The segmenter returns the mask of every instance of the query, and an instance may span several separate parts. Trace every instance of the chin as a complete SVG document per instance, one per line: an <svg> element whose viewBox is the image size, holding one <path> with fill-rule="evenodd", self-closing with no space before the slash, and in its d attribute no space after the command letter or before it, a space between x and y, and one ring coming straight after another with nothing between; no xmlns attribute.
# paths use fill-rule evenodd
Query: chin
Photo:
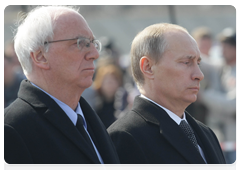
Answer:
<svg viewBox="0 0 240 170"><path fill-rule="evenodd" d="M197 95L191 95L193 96L189 96L189 97L185 99L186 102L190 104L195 102L197 99Z"/></svg>
<svg viewBox="0 0 240 170"><path fill-rule="evenodd" d="M197 98L197 96L195 96L191 99L191 103L196 102Z"/></svg>
<svg viewBox="0 0 240 170"><path fill-rule="evenodd" d="M91 86L93 82L91 78L90 80L85 80L80 82L79 85L81 88L85 88L85 89L90 87Z"/></svg>
<svg viewBox="0 0 240 170"><path fill-rule="evenodd" d="M92 85L92 81L90 82L85 84L85 87L88 88Z"/></svg>

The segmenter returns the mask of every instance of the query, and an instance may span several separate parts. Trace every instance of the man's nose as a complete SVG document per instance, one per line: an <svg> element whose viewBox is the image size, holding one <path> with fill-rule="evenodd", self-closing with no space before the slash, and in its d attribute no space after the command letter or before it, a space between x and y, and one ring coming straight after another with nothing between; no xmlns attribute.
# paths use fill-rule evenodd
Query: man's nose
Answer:
<svg viewBox="0 0 240 170"><path fill-rule="evenodd" d="M192 79L195 80L196 80L196 79L200 81L203 80L204 76L204 75L201 70L199 66L197 65L194 70L194 71Z"/></svg>
<svg viewBox="0 0 240 170"><path fill-rule="evenodd" d="M99 58L99 52L98 51L92 43L89 51L89 52L86 57L86 60L95 60Z"/></svg>

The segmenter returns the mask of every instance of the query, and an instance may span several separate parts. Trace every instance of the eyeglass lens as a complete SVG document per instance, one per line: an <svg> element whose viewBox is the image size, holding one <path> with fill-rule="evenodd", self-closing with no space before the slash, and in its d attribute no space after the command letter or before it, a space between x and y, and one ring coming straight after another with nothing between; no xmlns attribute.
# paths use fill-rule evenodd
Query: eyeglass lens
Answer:
<svg viewBox="0 0 240 170"><path fill-rule="evenodd" d="M77 41L78 48L81 50L81 49L85 47L89 48L91 43L93 43L95 48L100 52L101 48L101 45L99 41L97 40L90 41L89 39L85 38L79 38Z"/></svg>

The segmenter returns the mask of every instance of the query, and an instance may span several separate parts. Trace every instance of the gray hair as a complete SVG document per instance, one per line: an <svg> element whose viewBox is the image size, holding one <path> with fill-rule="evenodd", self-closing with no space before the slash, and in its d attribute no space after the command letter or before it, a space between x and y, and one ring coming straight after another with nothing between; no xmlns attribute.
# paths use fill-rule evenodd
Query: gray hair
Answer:
<svg viewBox="0 0 240 170"><path fill-rule="evenodd" d="M145 28L143 31L139 32L132 42L131 51L131 64L132 74L135 81L138 87L141 87L144 83L144 77L140 69L140 60L143 56L147 56L152 59L157 63L167 49L168 45L167 41L165 37L165 33L170 31L173 30L180 30L188 33L186 29L180 26L172 24L165 23L161 23L159 24L155 24Z"/></svg>
<svg viewBox="0 0 240 170"><path fill-rule="evenodd" d="M28 75L32 70L32 61L30 55L31 52L36 52L36 51L41 49L45 51L46 52L48 51L49 45L44 45L44 41L52 40L54 35L55 21L54 23L55 18L61 11L66 10L70 10L78 13L78 9L74 9L73 7L55 6L40 6L30 11L25 19L22 19L24 16L20 19L14 40L14 47L19 61L23 69L25 75Z"/></svg>

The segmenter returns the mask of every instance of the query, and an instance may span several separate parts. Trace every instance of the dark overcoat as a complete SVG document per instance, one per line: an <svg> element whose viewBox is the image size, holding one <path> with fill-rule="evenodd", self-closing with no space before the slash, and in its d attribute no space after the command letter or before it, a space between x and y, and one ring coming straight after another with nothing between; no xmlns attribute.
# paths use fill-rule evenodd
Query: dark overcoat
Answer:
<svg viewBox="0 0 240 170"><path fill-rule="evenodd" d="M18 164L87 164L100 163L95 152L87 147L89 146L84 142L83 137L66 114L53 99L42 91L31 84L28 80L24 80L21 84L17 99L8 107L4 111L4 158L7 163ZM88 130L105 164L112 164L119 163L119 160L113 144L104 126L99 118L86 101L81 96L80 105L88 125Z"/></svg>
<svg viewBox="0 0 240 170"><path fill-rule="evenodd" d="M181 129L162 108L144 98L137 96L134 101L133 108L128 114L115 122L107 129L113 141L119 156L120 162L126 164L130 163L131 164L204 164L205 162L194 146ZM206 158L207 164L225 164L225 160L219 143L213 131L207 126L196 120L187 113L186 114L186 119L193 129L197 138L198 142L202 149Z"/></svg>

